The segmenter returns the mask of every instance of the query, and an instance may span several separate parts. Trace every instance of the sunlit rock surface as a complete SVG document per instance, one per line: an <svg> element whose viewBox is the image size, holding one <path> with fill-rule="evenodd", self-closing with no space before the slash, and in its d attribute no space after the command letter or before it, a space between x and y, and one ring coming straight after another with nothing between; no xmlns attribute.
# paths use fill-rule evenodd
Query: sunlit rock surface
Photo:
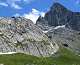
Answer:
<svg viewBox="0 0 80 65"><path fill-rule="evenodd" d="M49 56L57 52L58 48L58 45L53 42L51 42L48 38L42 31L38 26L34 25L32 21L28 19L26 19L22 17L15 17L17 18L13 17L0 17L0 52L3 53L16 52L28 54L36 56Z"/></svg>

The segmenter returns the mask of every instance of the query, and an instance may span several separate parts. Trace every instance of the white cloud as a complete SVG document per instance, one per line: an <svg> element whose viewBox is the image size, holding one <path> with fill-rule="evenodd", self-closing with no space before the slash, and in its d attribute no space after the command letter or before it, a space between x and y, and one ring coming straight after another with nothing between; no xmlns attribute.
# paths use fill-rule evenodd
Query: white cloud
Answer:
<svg viewBox="0 0 80 65"><path fill-rule="evenodd" d="M14 3L12 3L11 7L14 7L16 9L21 9L23 8L18 5Z"/></svg>
<svg viewBox="0 0 80 65"><path fill-rule="evenodd" d="M41 12L41 16L44 17L45 16L45 12Z"/></svg>
<svg viewBox="0 0 80 65"><path fill-rule="evenodd" d="M9 6L16 9L22 9L22 7L18 4L16 4L20 2L21 4L21 2L29 4L30 3L36 0L6 0L4 1L0 1L0 5L3 6Z"/></svg>
<svg viewBox="0 0 80 65"><path fill-rule="evenodd" d="M76 4L80 4L80 0L76 0Z"/></svg>
<svg viewBox="0 0 80 65"><path fill-rule="evenodd" d="M24 0L24 2L29 3L33 2L35 0Z"/></svg>
<svg viewBox="0 0 80 65"><path fill-rule="evenodd" d="M45 13L43 12L41 12L35 9L31 9L33 10L27 14L22 15L24 16L24 17L29 19L32 20L35 25L36 21L40 15L41 16L44 17Z"/></svg>
<svg viewBox="0 0 80 65"><path fill-rule="evenodd" d="M6 6L7 8L8 4L1 2L0 3L1 6Z"/></svg>
<svg viewBox="0 0 80 65"><path fill-rule="evenodd" d="M3 6L9 6L16 9L22 9L22 7L21 7L17 4L15 3L17 2L21 2L21 0L5 0L5 2L0 2L0 5Z"/></svg>
<svg viewBox="0 0 80 65"><path fill-rule="evenodd" d="M35 9L32 9L32 11L28 13L26 13L22 15L21 15L18 13L14 14L13 16L17 17L20 16L24 17L33 21L34 25L39 17L40 16L44 17L45 13L46 12L41 12Z"/></svg>
<svg viewBox="0 0 80 65"><path fill-rule="evenodd" d="M21 7L17 4L16 3L16 2L20 2L22 0L7 0L7 3L12 7L16 9L22 9L22 7Z"/></svg>
<svg viewBox="0 0 80 65"><path fill-rule="evenodd" d="M17 13L14 15L12 15L16 17L21 16L20 14Z"/></svg>

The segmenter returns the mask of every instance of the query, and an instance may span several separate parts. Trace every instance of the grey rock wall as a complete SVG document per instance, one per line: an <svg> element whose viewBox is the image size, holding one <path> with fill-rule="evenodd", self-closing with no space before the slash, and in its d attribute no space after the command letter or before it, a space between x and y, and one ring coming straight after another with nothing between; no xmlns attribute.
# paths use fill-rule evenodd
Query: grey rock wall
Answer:
<svg viewBox="0 0 80 65"><path fill-rule="evenodd" d="M36 56L49 56L55 53L56 51L57 53L58 48L57 44L54 43L49 40L48 38L42 31L38 26L34 25L32 21L28 19L26 19L22 17L15 17L17 18L13 17L12 18L10 17L5 17L7 18L3 17L0 17L0 52L6 53L9 52L16 52L28 54Z"/></svg>

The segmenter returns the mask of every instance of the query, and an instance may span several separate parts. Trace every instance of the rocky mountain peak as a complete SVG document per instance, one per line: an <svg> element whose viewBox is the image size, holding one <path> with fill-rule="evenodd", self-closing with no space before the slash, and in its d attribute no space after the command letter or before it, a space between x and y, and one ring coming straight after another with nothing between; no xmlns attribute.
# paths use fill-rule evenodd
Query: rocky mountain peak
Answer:
<svg viewBox="0 0 80 65"><path fill-rule="evenodd" d="M53 3L53 4L50 9L52 10L50 11L57 10L58 11L63 10L67 10L64 6L59 3L55 2L57 3Z"/></svg>
<svg viewBox="0 0 80 65"><path fill-rule="evenodd" d="M80 12L73 12L68 9L61 4L59 3L54 3L50 9L45 15L44 18L39 17L39 19L37 21L36 25L38 25L44 32L45 33L46 33L49 38L53 41L54 41L60 45L65 46L63 47L68 46L66 47L73 51L80 53L80 49L79 51L80 47L80 33L79 35L80 31Z"/></svg>
<svg viewBox="0 0 80 65"><path fill-rule="evenodd" d="M46 23L47 22L49 26L57 26L66 25L66 27L74 30L78 30L79 32L80 28L80 12L73 12L68 9L61 4L59 3L54 3L51 7L49 11L46 13L44 18L42 18L45 20L44 23L45 25ZM39 22L41 21L36 21ZM42 20L42 19L41 19L41 20Z"/></svg>
<svg viewBox="0 0 80 65"><path fill-rule="evenodd" d="M56 43L50 41L48 38L42 31L39 27L34 24L33 23L32 21L23 17L0 17L0 52L5 53L11 52L22 53L28 54L36 56L49 56L55 53L56 51L57 53L58 48L57 44L54 44Z"/></svg>

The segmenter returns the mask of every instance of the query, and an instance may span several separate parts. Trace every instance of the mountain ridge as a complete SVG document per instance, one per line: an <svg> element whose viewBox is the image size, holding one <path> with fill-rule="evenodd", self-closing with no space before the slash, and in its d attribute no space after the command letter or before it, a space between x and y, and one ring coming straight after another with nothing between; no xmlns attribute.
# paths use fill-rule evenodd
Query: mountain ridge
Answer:
<svg viewBox="0 0 80 65"><path fill-rule="evenodd" d="M58 45L48 39L48 38L42 31L39 27L34 24L33 23L32 21L23 17L1 17L0 20L0 52L4 53L11 52L16 52L23 53L36 56L49 56L57 52L58 48Z"/></svg>

